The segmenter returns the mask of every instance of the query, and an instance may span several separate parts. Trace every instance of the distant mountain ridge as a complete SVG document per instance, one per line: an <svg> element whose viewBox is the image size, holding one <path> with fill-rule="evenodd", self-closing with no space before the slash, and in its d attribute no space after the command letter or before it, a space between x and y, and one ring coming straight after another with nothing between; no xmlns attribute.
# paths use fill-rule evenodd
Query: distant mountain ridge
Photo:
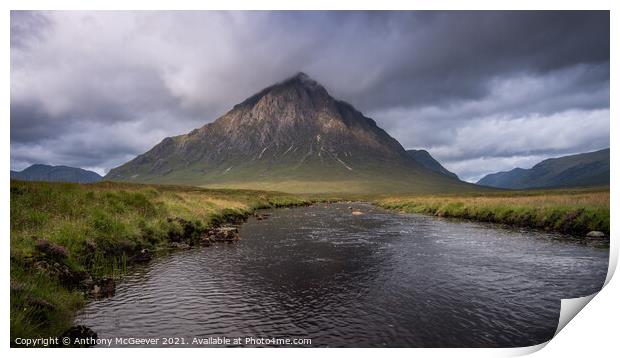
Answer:
<svg viewBox="0 0 620 358"><path fill-rule="evenodd" d="M12 179L32 181L68 182L83 183L91 183L100 181L103 177L96 173L95 172L73 167L63 166L55 166L40 164L35 164L21 171L13 171L12 169L10 174Z"/></svg>
<svg viewBox="0 0 620 358"><path fill-rule="evenodd" d="M548 159L541 162L529 169L516 168L512 170L487 175L478 181L476 184L493 187L511 189L518 189L564 187L594 186L609 185L610 181L610 150L608 148L598 151Z"/></svg>
<svg viewBox="0 0 620 358"><path fill-rule="evenodd" d="M414 160L398 142L377 125L375 121L365 116L349 104L331 97L324 87L302 72L294 76L266 88L244 100L218 119L184 135L166 138L149 151L110 171L105 179L123 181L196 185L212 187L247 188L300 192L387 191L453 191L472 186L449 176L441 175Z"/></svg>
<svg viewBox="0 0 620 358"><path fill-rule="evenodd" d="M433 157L432 157L428 151L422 149L418 150L408 149L407 153L410 157L423 166L428 169L455 179L460 179L456 174L451 172L444 167Z"/></svg>

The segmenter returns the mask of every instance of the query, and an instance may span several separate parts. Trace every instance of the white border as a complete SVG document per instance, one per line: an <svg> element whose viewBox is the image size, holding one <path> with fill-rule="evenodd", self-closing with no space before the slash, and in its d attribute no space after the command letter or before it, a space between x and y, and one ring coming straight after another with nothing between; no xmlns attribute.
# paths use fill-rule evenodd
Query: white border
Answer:
<svg viewBox="0 0 620 358"><path fill-rule="evenodd" d="M592 0L555 2L538 0L506 1L497 2L476 0L461 1L455 0L436 2L383 0L379 2L366 0L350 1L303 0L294 2L273 0L247 1L236 0L203 2L195 0L177 0L173 1L155 0L131 3L120 0L95 0L87 1L71 0L59 1L29 0L17 1L2 1L0 19L2 26L1 48L5 50L0 60L4 75L0 98L3 110L1 156L2 166L6 170L0 174L2 180L0 202L2 225L4 229L3 272L1 285L3 292L1 305L4 309L2 331L5 350L9 351L9 226L10 110L10 64L9 9L81 9L85 10L184 9L329 9L415 9L422 10L503 9L507 10L586 9L611 10L611 63L617 62L618 50L612 39L617 39L619 18L615 13L617 2ZM158 356L177 354L197 356L218 355L227 356L250 355L259 357L286 356L335 355L343 353L359 355L390 354L398 356L408 356L412 355L440 357L451 356L477 357L494 356L513 356L531 353L543 348L537 355L541 357L608 356L617 351L617 341L620 295L620 285L617 280L609 282L617 264L618 252L617 238L618 230L616 216L619 199L617 190L611 189L612 244L610 254L610 270L608 274L608 284L601 293L592 299L591 303L550 342L538 346L514 349L349 349L345 351L322 349L259 349L232 350L228 349L184 349L180 352L150 348L147 353L124 349L115 350L113 354L145 354ZM18 356L42 355L56 357L83 355L83 350L41 350L12 349L9 353ZM611 118L614 118L617 93L618 73L611 67ZM611 182L618 182L618 148L611 145ZM611 143L617 143L618 135L617 124L611 120ZM87 351L90 356L107 356L112 352L102 349Z"/></svg>

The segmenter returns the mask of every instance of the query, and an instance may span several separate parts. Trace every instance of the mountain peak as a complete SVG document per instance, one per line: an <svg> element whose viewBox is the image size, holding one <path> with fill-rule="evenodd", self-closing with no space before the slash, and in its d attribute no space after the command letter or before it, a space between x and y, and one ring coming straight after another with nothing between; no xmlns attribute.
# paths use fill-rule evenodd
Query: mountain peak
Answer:
<svg viewBox="0 0 620 358"><path fill-rule="evenodd" d="M233 109L237 109L243 107L252 107L258 103L262 98L269 94L284 93L284 92L294 90L294 91L301 90L313 95L318 95L322 97L328 97L329 95L324 87L304 72L299 72L294 75L263 89L257 93L249 97L242 102L234 106Z"/></svg>
<svg viewBox="0 0 620 358"><path fill-rule="evenodd" d="M303 72L299 72L294 75L294 76L290 77L286 80L283 82L296 82L305 85L319 85L319 83L310 77L310 76Z"/></svg>
<svg viewBox="0 0 620 358"><path fill-rule="evenodd" d="M304 72L298 72L298 73L271 87L282 86L295 86L313 90L316 89L320 89L326 92L323 86Z"/></svg>
<svg viewBox="0 0 620 358"><path fill-rule="evenodd" d="M517 168L511 170L489 174L479 180L476 184L494 187L512 189L524 189L558 187L594 186L609 185L610 179L610 153L608 148L598 151L547 159L540 162L529 169Z"/></svg>
<svg viewBox="0 0 620 358"><path fill-rule="evenodd" d="M331 97L325 88L305 73L298 73L264 89L243 101L221 117L187 134L167 139L133 160L108 172L107 179L119 180L178 183L178 177L183 183L204 185L209 184L236 183L243 186L258 182L305 183L316 182L319 188L326 181L357 182L362 186L380 182L379 178L401 181L394 173L401 172L408 177L435 175L410 158L400 144L382 129L370 118L366 117L351 105Z"/></svg>
<svg viewBox="0 0 620 358"><path fill-rule="evenodd" d="M311 80L310 76L305 73L301 71L300 71L290 78L297 78L295 79L305 80L309 79Z"/></svg>
<svg viewBox="0 0 620 358"><path fill-rule="evenodd" d="M21 171L11 171L11 178L14 179L34 181L70 182L85 183L90 183L99 181L103 178L97 173L83 169L65 166L55 166L44 164L34 164Z"/></svg>

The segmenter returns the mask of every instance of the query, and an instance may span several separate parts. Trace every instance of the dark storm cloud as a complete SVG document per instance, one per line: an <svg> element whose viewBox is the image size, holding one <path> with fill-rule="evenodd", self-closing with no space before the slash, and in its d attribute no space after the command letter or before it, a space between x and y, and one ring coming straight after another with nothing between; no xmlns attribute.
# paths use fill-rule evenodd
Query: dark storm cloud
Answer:
<svg viewBox="0 0 620 358"><path fill-rule="evenodd" d="M10 38L10 42L11 48L20 48L25 46L34 40L40 40L46 29L51 26L51 22L49 18L42 13L29 11L11 11Z"/></svg>
<svg viewBox="0 0 620 358"><path fill-rule="evenodd" d="M495 78L524 74L536 76L582 64L603 65L604 70L582 79L583 85L593 81L598 85L609 80L609 20L607 12L568 12L445 12L409 13L381 16L391 30L370 31L384 34L390 46L367 46L366 55L376 57L382 74L372 83L372 90L353 95L351 101L356 101L367 110L392 106L433 104L438 105L459 101L480 99L490 92L489 82ZM325 79L347 95L351 90L337 85L338 75L333 80Z"/></svg>
<svg viewBox="0 0 620 358"><path fill-rule="evenodd" d="M300 70L320 81L335 97L345 99L372 117L407 148L425 148L463 177L472 180L489 171L503 170L515 165L529 165L546 156L567 154L609 145L609 12L494 12L36 12L11 12L11 160L15 170L37 161L86 167L103 172L152 147L165 136L183 133L214 119L251 94Z"/></svg>
<svg viewBox="0 0 620 358"><path fill-rule="evenodd" d="M34 103L11 103L11 120L10 124L11 136L11 142L24 143L31 142L35 142L46 139L54 135L50 131L50 126L52 125L51 118L41 107Z"/></svg>

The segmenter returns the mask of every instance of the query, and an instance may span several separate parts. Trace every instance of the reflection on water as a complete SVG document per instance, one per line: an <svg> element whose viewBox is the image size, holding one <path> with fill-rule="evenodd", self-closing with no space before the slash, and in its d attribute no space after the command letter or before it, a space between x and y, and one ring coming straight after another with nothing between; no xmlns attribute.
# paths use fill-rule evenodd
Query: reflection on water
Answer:
<svg viewBox="0 0 620 358"><path fill-rule="evenodd" d="M366 215L352 216L344 203L303 208L274 210L269 220L257 221L252 219L241 227L241 242L179 252L156 260L135 270L119 284L114 297L89 303L77 322L92 327L102 337L184 337L188 343L194 337L256 337L311 338L313 346L486 347L526 346L540 343L553 337L559 316L560 299L588 295L600 289L606 276L608 251L560 241L557 236L541 232L506 230L490 225L453 221L426 216L395 214L363 204L356 204Z"/></svg>

